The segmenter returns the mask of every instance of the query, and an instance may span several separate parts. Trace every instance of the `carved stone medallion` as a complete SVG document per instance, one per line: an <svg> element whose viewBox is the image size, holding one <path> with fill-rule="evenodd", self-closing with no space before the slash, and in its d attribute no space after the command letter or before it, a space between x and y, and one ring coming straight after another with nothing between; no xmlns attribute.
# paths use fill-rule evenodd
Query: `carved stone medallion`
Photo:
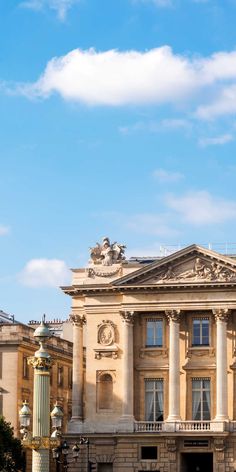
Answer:
<svg viewBox="0 0 236 472"><path fill-rule="evenodd" d="M109 346L115 342L115 326L111 321L107 320L103 320L101 324L98 327L98 343L104 346Z"/></svg>

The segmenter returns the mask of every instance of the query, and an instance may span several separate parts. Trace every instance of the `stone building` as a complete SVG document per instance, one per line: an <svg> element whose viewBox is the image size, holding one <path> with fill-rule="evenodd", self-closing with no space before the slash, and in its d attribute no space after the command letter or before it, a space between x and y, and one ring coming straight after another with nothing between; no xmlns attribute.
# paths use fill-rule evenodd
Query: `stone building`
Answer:
<svg viewBox="0 0 236 472"><path fill-rule="evenodd" d="M38 349L38 345L33 336L34 332L34 328L15 321L9 322L5 320L0 323L0 412L11 424L14 428L15 434L19 435L19 421L18 414L24 400L28 401L32 412L33 403L33 369L27 364L27 358L33 356L35 351ZM65 431L67 426L68 420L71 416L72 404L72 343L55 336L52 336L48 343L47 347L50 354L54 361L51 374L51 387L50 396L51 408L57 400L63 409L64 413L64 418L63 431Z"/></svg>
<svg viewBox="0 0 236 472"><path fill-rule="evenodd" d="M168 256L151 260L140 259L127 261L124 257L124 247L104 239L103 244L91 249L91 262L88 268L73 270L72 286L63 287L64 292L71 297L72 305L71 319L74 333L72 411L67 438L72 443L80 436L89 439L89 444L81 446L80 462L72 470L82 472L87 470L87 461L94 472L138 472L150 470L164 472L236 472L236 259L195 245L187 247ZM83 363L83 338L86 351L86 364Z"/></svg>

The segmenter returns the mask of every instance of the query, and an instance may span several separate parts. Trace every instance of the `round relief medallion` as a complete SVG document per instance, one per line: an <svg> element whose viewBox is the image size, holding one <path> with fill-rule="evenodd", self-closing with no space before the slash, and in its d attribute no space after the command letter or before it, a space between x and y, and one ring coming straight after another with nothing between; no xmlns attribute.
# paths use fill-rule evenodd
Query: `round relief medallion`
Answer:
<svg viewBox="0 0 236 472"><path fill-rule="evenodd" d="M98 335L98 340L100 344L105 345L109 345L113 343L114 341L114 330L113 326L107 323L105 324L104 324L99 328Z"/></svg>

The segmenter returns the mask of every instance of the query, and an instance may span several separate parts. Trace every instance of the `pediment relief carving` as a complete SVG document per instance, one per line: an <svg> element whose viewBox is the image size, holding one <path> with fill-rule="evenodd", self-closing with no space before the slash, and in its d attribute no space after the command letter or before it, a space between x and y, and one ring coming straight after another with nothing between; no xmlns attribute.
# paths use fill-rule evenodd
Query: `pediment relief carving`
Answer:
<svg viewBox="0 0 236 472"><path fill-rule="evenodd" d="M236 282L236 269L227 266L221 262L216 260L206 259L202 257L196 257L188 261L176 264L172 264L170 263L158 271L156 275L151 278L144 280L144 278L140 284L157 284L185 282L196 282L194 283L203 282Z"/></svg>

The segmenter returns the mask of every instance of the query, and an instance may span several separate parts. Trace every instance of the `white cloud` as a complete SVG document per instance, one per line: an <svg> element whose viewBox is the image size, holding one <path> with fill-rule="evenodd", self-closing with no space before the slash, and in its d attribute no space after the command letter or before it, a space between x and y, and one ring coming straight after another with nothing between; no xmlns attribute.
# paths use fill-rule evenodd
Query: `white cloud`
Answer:
<svg viewBox="0 0 236 472"><path fill-rule="evenodd" d="M222 223L231 219L236 219L236 201L228 200L219 197L215 197L206 191L197 191L195 192L190 192L184 195L185 196L170 195L166 197L166 202L167 206L181 215L183 221L196 225L202 225L218 223Z"/></svg>
<svg viewBox="0 0 236 472"><path fill-rule="evenodd" d="M198 142L201 147L205 147L211 145L223 145L228 143L234 140L234 139L233 135L229 134L223 134L225 135L214 136L216 137L212 137L206 138L208 137L202 138L200 138Z"/></svg>
<svg viewBox="0 0 236 472"><path fill-rule="evenodd" d="M22 2L21 2L19 6L37 11L45 10L43 9L48 8L55 11L56 12L58 17L61 21L65 20L67 14L69 10L73 5L77 4L81 0L26 0Z"/></svg>
<svg viewBox="0 0 236 472"><path fill-rule="evenodd" d="M236 84L231 85L231 86L224 88L219 93L217 97L211 104L207 105L202 105L198 107L196 114L199 118L206 119L212 119L223 115L232 114L236 114Z"/></svg>
<svg viewBox="0 0 236 472"><path fill-rule="evenodd" d="M204 58L192 57L173 53L170 47L164 46L143 52L137 51L124 51L110 50L103 52L98 52L93 49L83 50L76 49L61 57L56 57L49 61L44 72L36 83L17 85L17 92L29 97L47 98L53 93L57 93L66 100L76 101L90 105L122 106L136 104L171 104L182 103L197 96L200 104L197 111L197 116L204 119L213 112L217 114L217 109L212 109L213 105L208 105L210 96L218 96L222 93L221 104L217 101L217 107L221 106L220 112L233 112L235 107L236 86L228 86L232 80L236 80L236 51L228 52L220 52ZM165 125L170 127L185 126L184 122L168 120Z"/></svg>
<svg viewBox="0 0 236 472"><path fill-rule="evenodd" d="M22 284L33 287L38 287L47 286L56 287L69 281L69 271L64 261L56 259L33 259L28 262L19 276L19 279Z"/></svg>
<svg viewBox="0 0 236 472"><path fill-rule="evenodd" d="M9 234L10 230L10 228L8 226L0 225L0 236L3 236Z"/></svg>
<svg viewBox="0 0 236 472"><path fill-rule="evenodd" d="M159 181L161 183L171 183L176 182L184 178L184 176L182 173L178 172L173 172L165 170L166 169L158 168L160 169L156 169L153 173L153 177Z"/></svg>

